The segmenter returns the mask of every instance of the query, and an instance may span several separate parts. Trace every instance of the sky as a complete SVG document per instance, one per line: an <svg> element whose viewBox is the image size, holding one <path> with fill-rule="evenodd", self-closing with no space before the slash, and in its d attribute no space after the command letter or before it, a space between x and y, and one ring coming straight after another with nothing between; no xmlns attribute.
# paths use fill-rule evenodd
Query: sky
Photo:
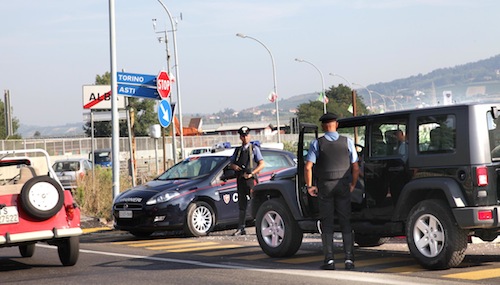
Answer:
<svg viewBox="0 0 500 285"><path fill-rule="evenodd" d="M209 114L229 109L239 110L268 103L267 97L274 87L272 58L275 64L278 99L321 91L324 82L325 88L340 84L357 83L356 88L430 72L436 69L456 66L492 57L500 53L500 38L498 34L499 0L223 0L194 0L170 1L162 0L177 23L176 38L179 75L175 75L175 68L170 71L178 78L179 90L172 88L174 103L180 97L183 114ZM40 126L56 126L84 121L82 85L95 84L95 77L111 70L110 56L109 1L101 0L70 1L66 0L20 1L0 0L0 91L9 90L13 115L21 124ZM116 70L134 73L155 75L166 67L166 42L157 40L167 33L169 49L173 60L174 52L170 20L158 0L115 0L116 36ZM238 32L256 39L236 37ZM155 32L152 19L157 19ZM308 62L296 62L296 57Z"/></svg>

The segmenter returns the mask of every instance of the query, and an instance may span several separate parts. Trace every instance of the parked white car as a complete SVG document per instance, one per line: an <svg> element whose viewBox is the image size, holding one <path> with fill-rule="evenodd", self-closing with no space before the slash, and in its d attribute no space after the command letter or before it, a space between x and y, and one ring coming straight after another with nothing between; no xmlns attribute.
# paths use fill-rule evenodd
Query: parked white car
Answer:
<svg viewBox="0 0 500 285"><path fill-rule="evenodd" d="M52 166L65 190L72 190L77 188L77 181L83 178L86 174L86 173L92 169L92 164L90 160L83 158L78 159L74 159L58 160Z"/></svg>

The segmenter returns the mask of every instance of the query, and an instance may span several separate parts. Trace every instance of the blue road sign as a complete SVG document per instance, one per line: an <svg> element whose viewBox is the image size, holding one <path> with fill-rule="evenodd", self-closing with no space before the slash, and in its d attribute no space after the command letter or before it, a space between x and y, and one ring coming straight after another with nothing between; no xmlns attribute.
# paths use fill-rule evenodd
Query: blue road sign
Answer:
<svg viewBox="0 0 500 285"><path fill-rule="evenodd" d="M118 84L118 94L121 95L132 97L138 97L151 99L155 99L159 100L160 98L156 88L154 87L136 85L122 84Z"/></svg>
<svg viewBox="0 0 500 285"><path fill-rule="evenodd" d="M168 127L170 124L172 120L172 109L170 104L167 100L163 99L158 105L158 116L159 122L162 127Z"/></svg>
<svg viewBox="0 0 500 285"><path fill-rule="evenodd" d="M136 85L143 85L154 86L156 89L156 84L157 76L155 75L139 74L133 73L117 72L117 83L122 83Z"/></svg>

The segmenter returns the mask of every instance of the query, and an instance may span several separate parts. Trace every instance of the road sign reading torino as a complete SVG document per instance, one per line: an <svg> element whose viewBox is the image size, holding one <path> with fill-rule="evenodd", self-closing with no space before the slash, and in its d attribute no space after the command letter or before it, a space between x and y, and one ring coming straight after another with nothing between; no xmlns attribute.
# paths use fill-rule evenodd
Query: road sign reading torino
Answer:
<svg viewBox="0 0 500 285"><path fill-rule="evenodd" d="M170 91L170 80L168 75L167 72L163 71L162 71L158 74L157 79L157 90L160 96L161 97L165 99L168 98Z"/></svg>

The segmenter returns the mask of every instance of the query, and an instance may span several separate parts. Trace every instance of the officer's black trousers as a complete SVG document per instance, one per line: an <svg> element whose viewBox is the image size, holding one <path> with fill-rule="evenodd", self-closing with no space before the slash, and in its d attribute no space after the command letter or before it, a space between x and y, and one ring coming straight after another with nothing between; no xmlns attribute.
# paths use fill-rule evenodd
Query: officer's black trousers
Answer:
<svg viewBox="0 0 500 285"><path fill-rule="evenodd" d="M350 221L351 211L351 200L349 188L349 181L345 179L340 180L318 181L318 187L319 191L318 195L319 201L319 208L322 234L327 236L328 239L333 238L334 228L334 215L336 215L339 225L340 225L343 238L344 251L347 259L353 259L353 238L352 229ZM330 252L330 250L325 248L326 252ZM329 244L323 245L329 247Z"/></svg>
<svg viewBox="0 0 500 285"><path fill-rule="evenodd" d="M246 218L246 214L248 203L247 195L250 195L250 192L253 187L256 181L252 178L248 179L244 179L242 175L237 177L237 187L238 199L239 213L238 228L240 229L244 229L245 227Z"/></svg>

